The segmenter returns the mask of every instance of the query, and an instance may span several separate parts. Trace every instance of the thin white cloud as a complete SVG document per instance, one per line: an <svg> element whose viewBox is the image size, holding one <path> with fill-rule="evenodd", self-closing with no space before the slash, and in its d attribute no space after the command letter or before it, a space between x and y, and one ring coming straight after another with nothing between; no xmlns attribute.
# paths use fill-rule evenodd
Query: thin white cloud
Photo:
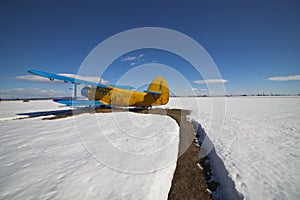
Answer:
<svg viewBox="0 0 300 200"><path fill-rule="evenodd" d="M197 84L211 84L224 83L228 82L228 80L222 79L207 79L205 80L195 80L194 83Z"/></svg>
<svg viewBox="0 0 300 200"><path fill-rule="evenodd" d="M137 59L137 57L135 56L128 56L126 57L121 59L122 62L132 61Z"/></svg>
<svg viewBox="0 0 300 200"><path fill-rule="evenodd" d="M138 64L144 61L143 56L144 58L144 54L141 54L137 56L128 56L121 59L121 62L129 62L129 65L133 66Z"/></svg>
<svg viewBox="0 0 300 200"><path fill-rule="evenodd" d="M268 80L275 81L289 81L300 80L300 75L295 75L293 76L287 76L273 77L269 77Z"/></svg>
<svg viewBox="0 0 300 200"><path fill-rule="evenodd" d="M69 96L71 95L63 91L52 90L48 90L36 88L14 88L16 89L6 90L0 90L0 97L3 98L32 98L53 97L58 97Z"/></svg>
<svg viewBox="0 0 300 200"><path fill-rule="evenodd" d="M98 77L88 76L81 76L74 74L68 74L62 73L64 74L57 74L59 75L73 78L87 81L99 83L101 82L103 84L108 84L109 82L103 79ZM15 79L24 81L37 82L49 82L51 81L47 78L35 75L21 75L23 76L19 76L15 77ZM52 82L59 83L64 83L63 81L55 80Z"/></svg>

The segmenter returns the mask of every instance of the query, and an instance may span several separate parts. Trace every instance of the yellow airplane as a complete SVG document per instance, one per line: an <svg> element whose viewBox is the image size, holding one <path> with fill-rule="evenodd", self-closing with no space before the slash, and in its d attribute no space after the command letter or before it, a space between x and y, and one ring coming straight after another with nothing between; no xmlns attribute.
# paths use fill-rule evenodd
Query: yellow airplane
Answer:
<svg viewBox="0 0 300 200"><path fill-rule="evenodd" d="M55 80L61 80L67 83L72 83L75 85L74 90L74 96L75 96L72 100L58 99L54 99L55 102L63 104L69 106L93 106L97 107L104 106L109 106L113 105L118 106L125 106L146 107L144 108L151 107L157 105L164 105L168 103L169 99L169 89L166 80L162 77L157 77L152 81L147 90L143 92L135 91L132 90L132 87L125 86L111 85L106 85L99 83L92 82L54 74L49 73L36 70L29 70L28 72L32 73L32 74L48 78L52 81ZM77 100L77 84L91 85L83 87L81 91L82 96L87 97L89 100Z"/></svg>

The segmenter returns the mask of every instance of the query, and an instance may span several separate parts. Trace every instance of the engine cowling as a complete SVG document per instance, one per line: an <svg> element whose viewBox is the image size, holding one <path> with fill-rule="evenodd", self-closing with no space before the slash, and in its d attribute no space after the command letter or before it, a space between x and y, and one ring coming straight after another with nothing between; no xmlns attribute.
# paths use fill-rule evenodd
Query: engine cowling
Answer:
<svg viewBox="0 0 300 200"><path fill-rule="evenodd" d="M83 87L81 90L81 95L88 98L88 94L90 93L91 89L90 87Z"/></svg>

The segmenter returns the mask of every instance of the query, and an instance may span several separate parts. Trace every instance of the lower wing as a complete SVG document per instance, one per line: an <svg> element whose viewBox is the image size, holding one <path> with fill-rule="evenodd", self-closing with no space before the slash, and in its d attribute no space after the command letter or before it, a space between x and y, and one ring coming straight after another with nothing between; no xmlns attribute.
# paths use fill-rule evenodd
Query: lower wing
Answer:
<svg viewBox="0 0 300 200"><path fill-rule="evenodd" d="M73 100L57 99L52 100L55 102L69 106L96 106L94 107L106 105L108 104L105 104L99 101L89 100Z"/></svg>

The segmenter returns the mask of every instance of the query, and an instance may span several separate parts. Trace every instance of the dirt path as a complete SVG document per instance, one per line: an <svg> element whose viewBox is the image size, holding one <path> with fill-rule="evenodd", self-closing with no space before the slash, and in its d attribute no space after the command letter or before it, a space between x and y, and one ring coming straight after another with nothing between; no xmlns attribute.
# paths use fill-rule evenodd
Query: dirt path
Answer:
<svg viewBox="0 0 300 200"><path fill-rule="evenodd" d="M177 165L174 176L172 181L172 185L167 199L211 199L210 194L206 191L207 187L203 173L203 171L198 167L197 163L199 163L199 147L195 144L197 144L194 139L195 138L195 134L194 128L192 124L186 120L186 116L189 112L182 110L168 110L168 115L175 119L180 126L180 136L179 155L181 155L177 161ZM190 142L193 137L192 144ZM178 122L180 119L180 124Z"/></svg>
<svg viewBox="0 0 300 200"><path fill-rule="evenodd" d="M196 144L195 139L195 131L193 126L190 122L186 120L186 117L190 112L186 110L174 109L154 109L152 110L137 111L142 113L161 114L165 114L175 119L179 126L180 126L180 130L179 157L174 175L168 197L169 200L180 200L187 199L191 200L193 199L202 200L211 199L211 197L207 190L207 185L205 179L204 172L198 167L197 163L200 163L199 154L199 148Z"/></svg>

